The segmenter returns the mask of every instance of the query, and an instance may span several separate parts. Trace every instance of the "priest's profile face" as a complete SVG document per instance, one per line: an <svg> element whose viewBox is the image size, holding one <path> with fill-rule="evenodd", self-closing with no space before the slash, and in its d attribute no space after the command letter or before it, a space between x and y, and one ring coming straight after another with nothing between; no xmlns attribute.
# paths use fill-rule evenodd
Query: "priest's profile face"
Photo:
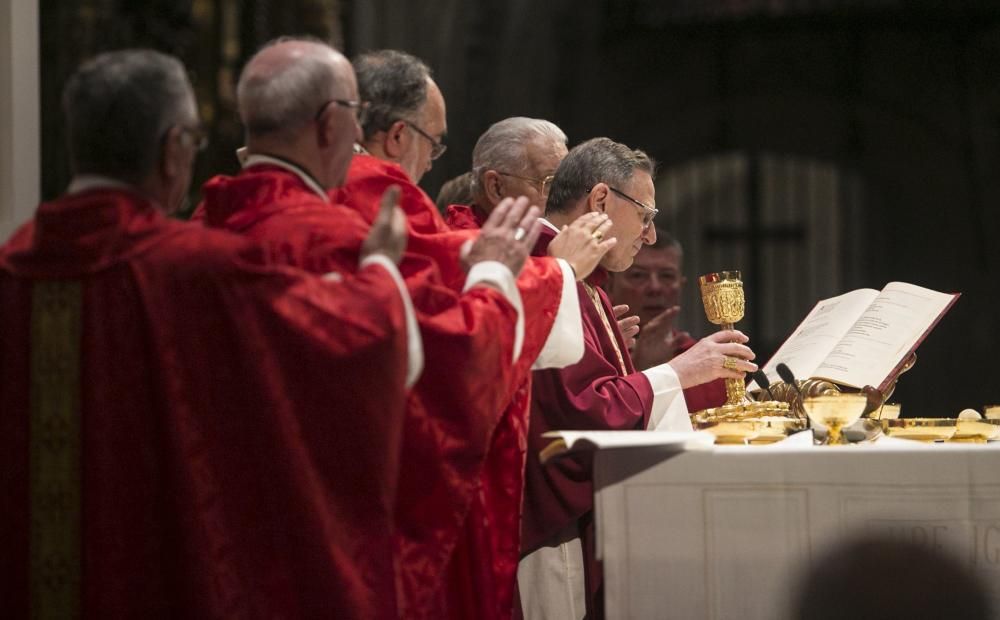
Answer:
<svg viewBox="0 0 1000 620"><path fill-rule="evenodd" d="M617 243L603 258L601 264L607 271L618 272L628 269L632 264L637 254L644 244L653 244L656 240L656 234L651 215L655 212L655 188L650 174L638 169L624 187L609 187L604 209L614 223L607 236L617 238Z"/></svg>

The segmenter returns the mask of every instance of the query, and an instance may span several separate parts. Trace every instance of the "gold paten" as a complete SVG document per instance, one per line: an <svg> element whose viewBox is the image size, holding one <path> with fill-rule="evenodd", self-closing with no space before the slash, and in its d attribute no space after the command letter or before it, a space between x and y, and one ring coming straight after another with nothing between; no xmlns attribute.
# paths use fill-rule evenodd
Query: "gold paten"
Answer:
<svg viewBox="0 0 1000 620"><path fill-rule="evenodd" d="M977 443L983 443L1000 438L1000 419L992 418L994 419L956 419L956 433L948 440L954 442Z"/></svg>
<svg viewBox="0 0 1000 620"><path fill-rule="evenodd" d="M909 418L907 419L885 419L880 421L884 433L888 436L926 442L931 442L939 440L948 440L957 433L957 420L945 418Z"/></svg>

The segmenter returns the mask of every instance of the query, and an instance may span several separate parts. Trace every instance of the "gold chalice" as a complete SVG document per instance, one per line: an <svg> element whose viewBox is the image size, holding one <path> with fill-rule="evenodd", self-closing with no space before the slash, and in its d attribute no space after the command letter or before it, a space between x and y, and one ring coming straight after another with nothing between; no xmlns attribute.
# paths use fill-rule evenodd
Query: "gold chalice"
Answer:
<svg viewBox="0 0 1000 620"><path fill-rule="evenodd" d="M745 300L740 271L723 271L704 275L698 279L704 308L709 321L724 330L734 329L734 324L743 318L745 310ZM747 402L745 395L745 387L742 381L730 378L725 380L727 397L726 405L739 405Z"/></svg>
<svg viewBox="0 0 1000 620"><path fill-rule="evenodd" d="M708 320L724 330L733 329L735 323L743 318L745 307L743 286L740 271L722 271L700 276L699 283L703 303ZM744 382L738 378L725 379L725 385L727 398L724 405L698 412L695 417L702 421L720 420L733 421L757 421L766 417L788 418L789 412L789 403L773 401L753 401L747 398ZM753 433L760 425L748 423L745 433ZM735 358L729 358L725 362L727 368L736 363Z"/></svg>
<svg viewBox="0 0 1000 620"><path fill-rule="evenodd" d="M828 438L826 443L831 445L846 444L841 431L844 427L852 424L860 418L865 409L867 402L867 395L855 393L842 393L808 397L803 400L803 405L808 416L814 425L821 425L827 427L829 432Z"/></svg>

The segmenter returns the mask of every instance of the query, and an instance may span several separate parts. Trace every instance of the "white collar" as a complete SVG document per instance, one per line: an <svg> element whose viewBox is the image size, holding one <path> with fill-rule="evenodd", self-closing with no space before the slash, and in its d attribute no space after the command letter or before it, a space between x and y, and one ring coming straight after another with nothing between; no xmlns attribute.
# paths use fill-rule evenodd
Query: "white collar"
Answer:
<svg viewBox="0 0 1000 620"><path fill-rule="evenodd" d="M546 226L550 229L556 232L557 234L561 232L559 228L543 217L540 217L539 220Z"/></svg>
<svg viewBox="0 0 1000 620"><path fill-rule="evenodd" d="M288 161L274 157L262 154L248 154L241 162L244 169L257 165L270 165L282 168L297 175L309 188L326 202L330 202L330 198L326 192L316 181L313 177L300 167Z"/></svg>
<svg viewBox="0 0 1000 620"><path fill-rule="evenodd" d="M120 180L101 175L93 174L81 174L74 176L66 190L66 194L71 195L95 189L125 189L135 191L133 186Z"/></svg>

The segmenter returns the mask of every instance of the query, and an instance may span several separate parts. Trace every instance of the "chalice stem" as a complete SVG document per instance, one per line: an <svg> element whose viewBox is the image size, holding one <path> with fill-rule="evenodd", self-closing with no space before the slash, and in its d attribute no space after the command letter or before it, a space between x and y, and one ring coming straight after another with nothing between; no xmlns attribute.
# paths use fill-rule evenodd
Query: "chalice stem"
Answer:
<svg viewBox="0 0 1000 620"><path fill-rule="evenodd" d="M746 400L745 395L746 389L743 381L735 378L729 378L725 380L726 396L726 405L737 405L742 403ZM734 323L728 322L724 322L720 324L720 330L734 330Z"/></svg>

